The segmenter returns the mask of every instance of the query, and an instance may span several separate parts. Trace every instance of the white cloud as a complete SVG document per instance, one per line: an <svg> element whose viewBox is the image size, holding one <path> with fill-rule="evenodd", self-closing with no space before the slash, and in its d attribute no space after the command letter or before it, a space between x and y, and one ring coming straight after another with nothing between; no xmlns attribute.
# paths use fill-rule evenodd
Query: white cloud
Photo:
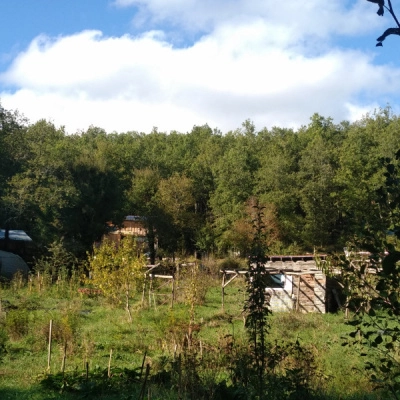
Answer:
<svg viewBox="0 0 400 400"><path fill-rule="evenodd" d="M108 131L138 130L148 132L156 125L161 131L177 130L184 132L196 125L207 123L224 131L237 128L248 117L259 127L276 125L283 126L299 126L305 123L314 112L340 120L355 117L366 105L375 104L376 97L393 95L400 90L400 69L373 65L373 56L360 51L329 48L327 39L332 33L353 34L365 28L365 19L354 18L367 1L359 1L346 12L345 2L324 2L322 8L320 0L286 1L277 8L272 1L236 0L218 2L187 0L164 1L160 0L117 0L120 5L137 5L154 21L169 20L176 24L194 24L196 17L200 26L211 26L210 31L192 45L184 48L177 48L170 44L162 30L145 31L139 36L106 37L99 31L85 31L69 36L52 38L41 36L34 39L28 48L15 59L8 71L0 76L0 82L17 90L0 93L3 106L13 109L17 108L33 121L45 117L60 125L65 125L69 132L86 129L91 124L102 127ZM372 9L365 16L373 15L373 21L378 20ZM318 51L309 50L310 40ZM358 99L360 95L366 98L362 103Z"/></svg>
<svg viewBox="0 0 400 400"><path fill-rule="evenodd" d="M368 31L375 27L382 27L383 21L375 15L376 5L369 3L364 0L338 0L334 1L308 0L287 0L281 3L274 0L181 0L115 0L114 5L121 7L135 6L137 10L133 22L142 25L155 25L165 23L188 30L210 31L219 25L226 23L237 23L248 22L256 18L260 18L267 22L276 26L281 26L291 33L292 40L297 41L305 35L312 35L326 38L330 33L359 35Z"/></svg>
<svg viewBox="0 0 400 400"><path fill-rule="evenodd" d="M374 110L376 110L380 108L378 104L376 103L371 103L365 106L359 106L355 104L348 103L346 106L348 110L349 115L349 119L354 120L359 120L361 119L368 114L369 114Z"/></svg>

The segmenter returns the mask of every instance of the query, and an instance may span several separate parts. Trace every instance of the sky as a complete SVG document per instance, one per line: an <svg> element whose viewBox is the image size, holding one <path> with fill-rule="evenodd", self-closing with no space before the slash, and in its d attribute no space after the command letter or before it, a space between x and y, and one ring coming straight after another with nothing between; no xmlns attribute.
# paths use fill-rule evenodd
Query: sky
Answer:
<svg viewBox="0 0 400 400"><path fill-rule="evenodd" d="M308 123L314 113L333 118L335 122L359 120L364 115L389 105L397 115L400 111L400 37L390 36L381 47L375 47L377 37L394 24L388 12L381 18L376 13L378 6L365 0L208 0L0 0L0 103L6 110L18 110L33 123L40 119L45 119L65 128L68 133L84 132L92 125L110 132L150 132L155 128L163 132L190 132L193 127L206 124L223 132L239 129L245 120L251 120L258 130L275 126L297 128ZM393 0L393 6L400 14L400 1Z"/></svg>

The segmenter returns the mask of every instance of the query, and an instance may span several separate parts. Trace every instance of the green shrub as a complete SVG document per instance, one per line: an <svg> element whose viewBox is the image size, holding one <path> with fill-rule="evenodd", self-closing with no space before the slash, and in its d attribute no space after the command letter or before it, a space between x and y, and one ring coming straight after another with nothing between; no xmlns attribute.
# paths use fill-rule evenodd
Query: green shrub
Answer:
<svg viewBox="0 0 400 400"><path fill-rule="evenodd" d="M0 327L0 363L2 359L2 358L7 352L6 347L7 349L7 343L9 339L8 335L6 331L3 327Z"/></svg>
<svg viewBox="0 0 400 400"><path fill-rule="evenodd" d="M76 342L77 337L80 324L79 317L75 312L71 311L67 311L61 315L57 316L53 319L52 328L52 341L61 344L69 343L67 344L71 345ZM49 335L49 328L50 326L49 321L43 323L41 331L43 342L47 342Z"/></svg>
<svg viewBox="0 0 400 400"><path fill-rule="evenodd" d="M220 274L220 264L217 259L213 258L214 257L210 257L202 260L202 267L207 274L214 278L218 278L219 280Z"/></svg>
<svg viewBox="0 0 400 400"><path fill-rule="evenodd" d="M184 269L181 273L181 282L183 289L184 302L188 304L199 305L204 304L206 297L207 292L212 283L212 279L202 267L195 263L194 265L190 265Z"/></svg>
<svg viewBox="0 0 400 400"><path fill-rule="evenodd" d="M26 278L22 272L21 271L17 271L13 276L13 277L10 283L11 287L14 291L14 292L18 292L21 289L26 285Z"/></svg>
<svg viewBox="0 0 400 400"><path fill-rule="evenodd" d="M24 337L29 331L29 314L27 310L23 309L24 310L12 310L7 313L5 323L5 327L7 332L12 340L18 340Z"/></svg>
<svg viewBox="0 0 400 400"><path fill-rule="evenodd" d="M219 269L221 270L225 269L234 270L244 270L248 269L248 262L246 259L236 258L230 258L232 257L224 259L219 263Z"/></svg>

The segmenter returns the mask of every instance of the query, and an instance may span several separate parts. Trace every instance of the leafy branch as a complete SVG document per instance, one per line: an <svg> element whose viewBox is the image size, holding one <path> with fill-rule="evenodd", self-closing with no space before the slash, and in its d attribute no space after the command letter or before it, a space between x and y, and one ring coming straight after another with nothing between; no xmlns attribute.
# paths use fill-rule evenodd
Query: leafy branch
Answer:
<svg viewBox="0 0 400 400"><path fill-rule="evenodd" d="M369 243L360 243L363 248L367 248L371 253L369 261L360 263L357 259L354 263L348 262L342 263L346 280L352 284L347 286L347 293L359 307L355 310L353 320L348 323L356 328L350 335L351 338L347 344L362 345L363 351L362 355L367 356L366 368L371 374L371 380L377 388L386 388L396 400L400 400L400 359L399 355L400 343L400 253L399 249L400 229L400 149L395 155L395 159L385 158L381 160L384 177L384 183L377 191L377 198L376 205L379 209L383 224L380 233L377 228L367 228L364 237L370 237ZM374 273L368 275L369 270Z"/></svg>
<svg viewBox="0 0 400 400"><path fill-rule="evenodd" d="M377 42L376 46L383 46L383 42L388 36L393 35L400 35L400 24L398 19L393 9L392 5L391 0L387 0L387 5L385 4L385 0L366 0L373 3L375 3L378 5L378 9L377 13L380 17L384 15L384 10L386 9L391 15L396 23L397 27L393 28L389 28L385 30L385 31L382 35L377 38Z"/></svg>

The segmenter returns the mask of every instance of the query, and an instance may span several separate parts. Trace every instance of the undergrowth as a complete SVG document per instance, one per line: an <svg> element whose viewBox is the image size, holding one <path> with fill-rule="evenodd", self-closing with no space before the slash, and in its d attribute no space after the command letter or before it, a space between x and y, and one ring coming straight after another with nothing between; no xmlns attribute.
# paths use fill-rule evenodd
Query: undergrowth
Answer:
<svg viewBox="0 0 400 400"><path fill-rule="evenodd" d="M34 279L23 284L3 286L0 290L1 309L0 320L0 399L87 398L132 399L256 399L251 351L242 316L245 282L239 278L226 288L225 306L222 312L220 280L206 275L208 270L199 269L185 275L190 282L181 282L186 291L180 295L181 302L161 304L142 302L139 292L132 323L128 322L125 309L113 306L101 296L85 296L67 281L60 284L69 290L34 284ZM282 313L270 315L265 347L266 374L264 384L265 399L337 399L349 400L385 398L374 392L360 364L356 348L342 347L342 337L346 332L343 315L339 313L335 315ZM52 342L49 362L49 321L52 320ZM199 293L195 288L202 283Z"/></svg>

